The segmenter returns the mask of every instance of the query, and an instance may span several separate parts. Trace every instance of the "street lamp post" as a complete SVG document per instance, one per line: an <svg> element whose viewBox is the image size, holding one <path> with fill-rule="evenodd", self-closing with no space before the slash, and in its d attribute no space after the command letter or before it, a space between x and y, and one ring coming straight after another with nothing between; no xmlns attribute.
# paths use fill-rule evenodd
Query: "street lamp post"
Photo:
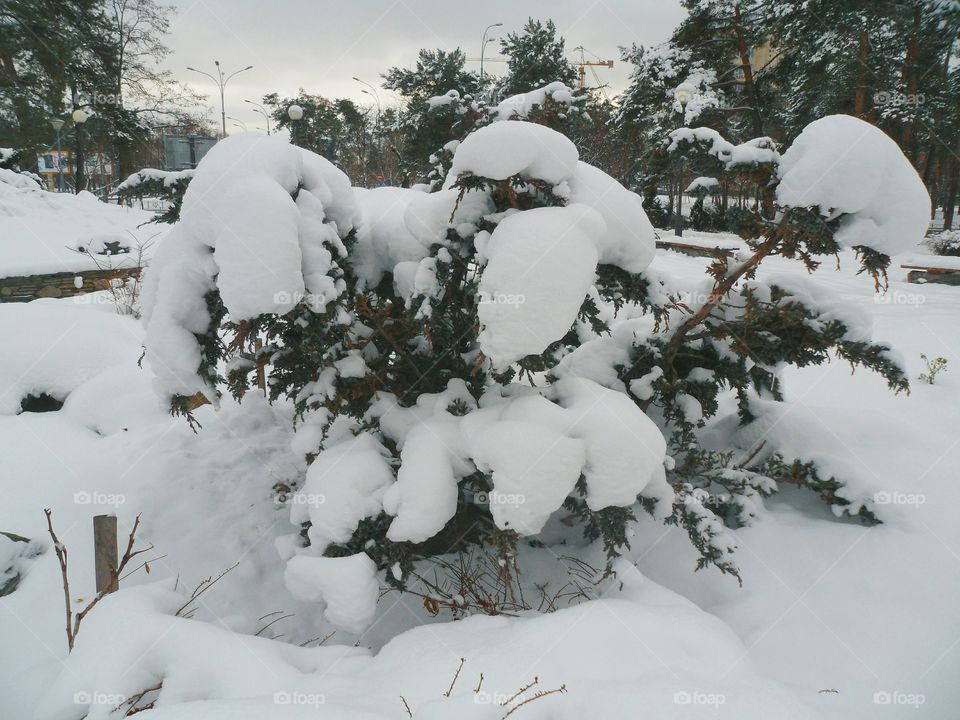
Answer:
<svg viewBox="0 0 960 720"><path fill-rule="evenodd" d="M484 74L484 60L485 50L487 43L494 40L494 37L488 40L487 35L490 29L496 27L500 27L504 24L501 21L490 25L484 30L480 58L480 69L479 74L481 82Z"/></svg>
<svg viewBox="0 0 960 720"><path fill-rule="evenodd" d="M57 118L49 120L51 125L55 131L56 141L56 148L57 180L57 192L63 192L63 176L61 139L60 132L64 124L64 120Z"/></svg>
<svg viewBox="0 0 960 720"><path fill-rule="evenodd" d="M188 66L186 69L206 76L215 82L219 88L221 99L222 136L226 137L225 93L225 87L229 80L238 74L253 68L252 64L228 75L223 72L218 59L214 61L217 71L216 77L206 72Z"/></svg>
<svg viewBox="0 0 960 720"><path fill-rule="evenodd" d="M254 110L262 115L265 119L266 123L267 135L271 135L270 116L264 108L260 105L249 100L244 99L244 102L249 104L253 106Z"/></svg>
<svg viewBox="0 0 960 720"><path fill-rule="evenodd" d="M243 132L248 132L247 128L246 123L239 119L231 116L227 116L227 118L233 121L236 126L242 128Z"/></svg>
<svg viewBox="0 0 960 720"><path fill-rule="evenodd" d="M295 104L290 106L289 107L287 113L293 124L293 130L292 137L294 145L300 146L300 121L303 119L304 111L301 106Z"/></svg>
<svg viewBox="0 0 960 720"><path fill-rule="evenodd" d="M86 188L85 157L82 129L82 125L87 121L88 117L85 111L78 107L74 109L71 116L74 123L76 132L75 143L76 148L74 162L74 191L78 194Z"/></svg>
<svg viewBox="0 0 960 720"><path fill-rule="evenodd" d="M683 82L676 87L674 91L674 99L681 105L681 113L685 113L685 107L693 97L695 90L694 86L687 82ZM683 179L681 175L678 182L677 204L675 216L675 236L682 237L684 224L682 212L683 190Z"/></svg>
<svg viewBox="0 0 960 720"><path fill-rule="evenodd" d="M375 87L357 77L351 79L369 88L361 91L374 99L376 104L377 110L376 130L377 134L377 150L381 177L383 174L383 156L382 133L382 107L380 99Z"/></svg>

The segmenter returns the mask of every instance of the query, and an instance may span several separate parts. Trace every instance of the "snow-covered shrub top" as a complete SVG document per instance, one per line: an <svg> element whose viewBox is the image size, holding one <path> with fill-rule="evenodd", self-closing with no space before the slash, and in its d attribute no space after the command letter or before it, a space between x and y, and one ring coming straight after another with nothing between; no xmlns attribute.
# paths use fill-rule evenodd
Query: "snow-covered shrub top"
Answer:
<svg viewBox="0 0 960 720"><path fill-rule="evenodd" d="M459 174L466 172L496 180L504 180L515 175L539 179L556 185L574 174L579 156L577 149L569 138L543 125L524 122L500 122L485 127L471 134L457 146L446 185L450 186Z"/></svg>
<svg viewBox="0 0 960 720"><path fill-rule="evenodd" d="M832 218L845 215L835 236L838 243L845 247L865 246L889 256L912 248L923 237L929 223L930 200L922 181L896 143L882 131L869 123L847 115L833 115L818 120L807 126L782 157L775 200L782 207L817 208L823 217Z"/></svg>
<svg viewBox="0 0 960 720"><path fill-rule="evenodd" d="M243 391L253 337L265 338L261 358L270 365L270 394L293 398L302 419L295 449L313 459L304 483L290 503L292 523L306 528L307 548L294 541L284 547L289 588L300 597L325 601L331 622L356 630L371 618L377 592L373 569L410 568L410 552L440 536L459 513L482 512L486 518L481 534L507 532L513 539L540 532L550 516L574 497L587 513L633 506L642 493L663 517L672 510L672 495L663 470L667 444L654 423L626 395L572 374L550 383L545 375L571 346L600 329L598 277L606 272L606 293L630 292L654 256L654 232L637 197L599 170L581 161L571 140L541 124L494 122L448 148L453 160L445 187L433 193L401 188L358 189L324 159L274 138L244 134L219 143L203 159L184 196L182 213L144 281L145 342L160 392L177 412L189 413L201 396L215 402L225 360L228 386ZM345 579L364 588L364 601L339 596ZM537 383L519 384L517 369L540 374Z"/></svg>
<svg viewBox="0 0 960 720"><path fill-rule="evenodd" d="M188 169L177 171L167 171L151 168L144 168L132 174L117 187L117 191L130 190L139 186L144 183L152 180L160 182L165 186L169 187L182 180L192 178L196 171L193 169Z"/></svg>
<svg viewBox="0 0 960 720"><path fill-rule="evenodd" d="M686 188L685 192L692 193L699 191L708 191L719 187L720 183L718 179L713 177L702 176L694 179Z"/></svg>
<svg viewBox="0 0 960 720"><path fill-rule="evenodd" d="M458 114L464 114L469 110L483 114L485 120L493 122L518 119L525 120L538 108L544 108L548 102L552 102L564 112L575 114L580 111L576 104L588 99L586 95L577 95L573 89L562 82L556 81L533 90L508 97L493 107L489 107L483 100L475 100L470 95L462 96L457 89L452 89L443 94L429 98L426 103L431 110L456 104Z"/></svg>
<svg viewBox="0 0 960 720"><path fill-rule="evenodd" d="M565 106L570 110L576 110L575 103L584 97L578 97L572 89L562 82L556 81L528 92L511 96L503 100L494 108L490 110L494 120L526 119L536 106L543 107L548 98L555 103Z"/></svg>
<svg viewBox="0 0 960 720"><path fill-rule="evenodd" d="M526 355L538 354L565 334L577 316L584 297L590 289L598 263L614 265L632 273L642 272L653 260L655 233L642 207L642 200L597 168L579 161L577 149L567 137L542 125L515 121L495 123L470 134L456 149L446 186L452 186L464 173L500 181L516 176L545 181L553 186L552 193L568 201L564 207L543 207L506 217L488 237L478 238L477 250L486 267L480 283L481 301L478 314L483 328L479 337L480 347L500 371Z"/></svg>
<svg viewBox="0 0 960 720"><path fill-rule="evenodd" d="M773 140L767 137L756 138L740 144L735 144L728 141L717 131L707 127L687 128L683 127L669 133L667 144L667 152L675 152L682 142L705 144L708 154L718 158L729 170L739 166L747 166L755 164L776 163L780 158Z"/></svg>
<svg viewBox="0 0 960 720"><path fill-rule="evenodd" d="M0 186L6 185L13 188L39 191L43 189L41 180L36 174L20 172L4 168L0 168Z"/></svg>
<svg viewBox="0 0 960 720"><path fill-rule="evenodd" d="M144 282L143 311L147 329L146 346L152 357L162 393L189 396L199 392L213 399L212 389L197 373L202 357L196 335L206 333L212 319L206 297L216 288L224 309L235 322L268 313L287 313L304 298L320 308L343 291L343 283L328 274L347 253L342 241L353 229L357 210L348 178L326 160L275 137L244 134L218 143L204 158L185 195L181 219L156 255Z"/></svg>

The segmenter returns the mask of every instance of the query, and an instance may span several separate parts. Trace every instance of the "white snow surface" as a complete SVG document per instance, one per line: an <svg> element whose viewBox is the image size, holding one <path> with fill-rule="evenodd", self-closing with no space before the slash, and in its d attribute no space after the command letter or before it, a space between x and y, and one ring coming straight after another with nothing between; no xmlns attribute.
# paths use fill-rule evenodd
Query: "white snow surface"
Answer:
<svg viewBox="0 0 960 720"><path fill-rule="evenodd" d="M881 130L869 123L847 115L831 115L809 124L784 154L779 169L780 183L777 188L777 204L786 207L816 207L825 218L846 214L835 239L844 247L867 246L889 255L905 252L924 236L930 220L930 199L921 179L895 142Z"/></svg>
<svg viewBox="0 0 960 720"><path fill-rule="evenodd" d="M953 605L960 578L960 533L952 509L960 499L951 469L960 461L954 430L960 422L960 383L949 368L932 387L915 381L910 396L890 394L880 379L837 362L783 373L790 403L755 428L852 483L886 522L873 528L835 520L820 500L786 485L753 525L736 530L744 587L713 571L692 572L696 555L684 533L646 520L635 525L629 556L647 579L622 566L602 597L553 614L466 620L403 631L432 621L417 598L384 597L371 627L360 636L340 630L319 649L295 646L334 630L314 602L305 603L289 593L274 545L300 529L268 488L305 472L290 459L290 408L245 399L243 405L197 411L204 428L196 435L158 406L150 390L151 369L135 365L143 330L103 305L54 300L3 306L5 327L21 314L23 328L87 327L102 345L69 341L70 353L52 349L43 361L57 377L87 363L93 372L102 348L116 360L69 390L61 412L0 416L4 465L0 527L46 544L46 553L20 561L24 576L16 592L0 600L0 715L79 720L89 709L73 698L132 695L164 678L160 702L148 715L165 720L316 717L308 694L324 695L321 711L343 718L397 717L399 693L423 716L473 710L472 688L484 671L484 689L507 696L538 674L545 689L567 683L567 694L525 705L523 717L635 716L635 707L649 707L660 717L821 717L833 720L919 717L952 720L960 695L955 681L960 624ZM887 295L878 299L846 251L839 272L824 267L808 279L812 291L872 321L874 332L902 352L912 379L925 369L918 355L960 355L959 300L955 287L905 284L896 258ZM55 525L70 550L73 597L88 598L94 589L90 516L115 511L124 529L143 511L143 539L166 557L125 581L123 589L86 617L74 654L66 655L60 570L47 539L42 507L52 507ZM171 618L189 588L240 560L240 564L207 594L194 620ZM677 275L696 288L706 260L660 251L649 270ZM389 410L382 420L398 440L458 394L452 392L429 408ZM775 257L758 280L807 277L801 266ZM531 550L519 562L530 578L541 578L546 557ZM690 240L716 246L738 243L732 236L690 232ZM626 341L647 320L627 317L612 330ZM255 634L278 609L296 613L255 638ZM468 658L451 699L442 697L462 656ZM12 352L4 362L7 379L26 369ZM22 345L22 355L38 358L47 348ZM712 694L724 696L723 704L696 707ZM56 309L60 325L37 310ZM114 705L95 708L102 718ZM575 372L588 372L579 356Z"/></svg>
<svg viewBox="0 0 960 720"><path fill-rule="evenodd" d="M166 227L153 224L140 227L154 218L153 214L142 210L103 203L88 192L74 194L48 192L27 177L4 170L0 177L0 277L94 270L108 266L113 267L130 266L136 263L132 255L116 255L109 263L91 258L75 249L95 244L102 236L123 237L130 247L146 246L145 261L155 249L166 232ZM11 182L11 175L28 182Z"/></svg>

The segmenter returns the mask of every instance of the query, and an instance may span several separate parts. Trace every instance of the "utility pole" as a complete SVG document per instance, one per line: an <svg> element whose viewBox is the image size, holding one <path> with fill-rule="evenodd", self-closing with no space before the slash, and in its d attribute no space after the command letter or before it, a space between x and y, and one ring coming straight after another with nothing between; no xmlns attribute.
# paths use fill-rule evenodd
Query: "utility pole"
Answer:
<svg viewBox="0 0 960 720"><path fill-rule="evenodd" d="M214 81L220 90L221 104L222 137L226 138L225 91L225 87L229 80L238 74L253 68L252 64L228 75L224 73L218 60L213 60L216 67L217 76L216 77L206 72L188 66L186 69L203 75Z"/></svg>

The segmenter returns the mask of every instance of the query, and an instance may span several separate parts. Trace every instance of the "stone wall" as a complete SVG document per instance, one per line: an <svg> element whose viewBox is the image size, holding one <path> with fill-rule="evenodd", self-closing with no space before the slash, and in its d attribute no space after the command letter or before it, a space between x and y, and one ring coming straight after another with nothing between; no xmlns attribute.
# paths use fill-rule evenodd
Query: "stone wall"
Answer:
<svg viewBox="0 0 960 720"><path fill-rule="evenodd" d="M139 277L140 267L115 268L114 269L71 272L0 278L0 302L26 302L45 297L69 297L107 289L112 279L126 279L130 277Z"/></svg>

